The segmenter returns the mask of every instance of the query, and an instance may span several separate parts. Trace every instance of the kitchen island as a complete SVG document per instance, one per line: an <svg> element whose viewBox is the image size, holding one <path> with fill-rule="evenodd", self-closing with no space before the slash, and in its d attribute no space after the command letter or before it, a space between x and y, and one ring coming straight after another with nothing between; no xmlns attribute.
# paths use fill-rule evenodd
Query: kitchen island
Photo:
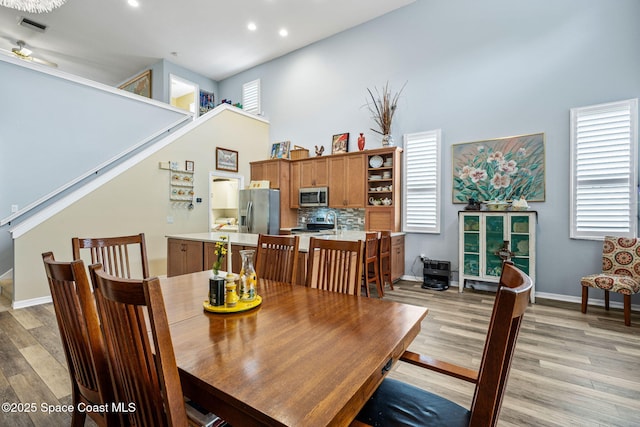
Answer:
<svg viewBox="0 0 640 427"><path fill-rule="evenodd" d="M202 233L178 234L166 236L168 240L167 247L167 277L210 269L215 259L214 250L216 242L226 241L222 237L230 239L232 247L232 269L234 273L239 273L241 266L240 250L257 248L258 234L215 232L206 232ZM297 278L298 284L303 284L306 276L306 263L310 237L320 238L330 240L365 241L365 231L345 231L341 233L330 231L321 233L300 235L300 253ZM404 273L404 232L392 232L391 236L392 244L391 262L392 280L397 281ZM221 265L226 266L226 259Z"/></svg>

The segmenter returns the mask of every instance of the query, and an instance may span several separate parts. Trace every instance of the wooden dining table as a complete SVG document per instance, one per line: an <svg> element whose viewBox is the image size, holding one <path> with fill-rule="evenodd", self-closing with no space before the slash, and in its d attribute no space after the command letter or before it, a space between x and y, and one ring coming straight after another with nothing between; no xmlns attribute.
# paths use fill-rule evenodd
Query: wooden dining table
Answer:
<svg viewBox="0 0 640 427"><path fill-rule="evenodd" d="M184 394L208 410L223 418L236 427L258 425L287 426L340 426L349 424L378 386L393 364L417 335L428 310L422 307L371 298L359 297L260 279L256 291L262 298L262 304L246 312L222 314L206 312L202 304L208 297L210 271L206 271L161 279L162 288L171 331L172 340Z"/></svg>

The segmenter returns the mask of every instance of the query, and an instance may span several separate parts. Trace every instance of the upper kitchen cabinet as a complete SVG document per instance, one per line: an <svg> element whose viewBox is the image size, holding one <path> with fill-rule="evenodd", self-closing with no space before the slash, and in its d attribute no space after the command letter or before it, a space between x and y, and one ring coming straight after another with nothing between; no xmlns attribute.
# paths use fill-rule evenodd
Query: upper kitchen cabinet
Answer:
<svg viewBox="0 0 640 427"><path fill-rule="evenodd" d="M270 188L275 189L280 189L280 181L283 171L289 168L288 162L285 160L275 159L277 160L269 160L253 162L251 164L251 181L256 181L265 180L270 182Z"/></svg>
<svg viewBox="0 0 640 427"><path fill-rule="evenodd" d="M251 163L251 181L262 180L269 180L271 189L280 189L280 226L283 228L293 227L297 225L297 211L290 209L290 191L292 191L290 169L290 160L277 159L254 162Z"/></svg>
<svg viewBox="0 0 640 427"><path fill-rule="evenodd" d="M299 161L300 167L300 188L319 187L324 187L328 186L329 180L329 174L328 159L325 157L318 157Z"/></svg>
<svg viewBox="0 0 640 427"><path fill-rule="evenodd" d="M388 147L380 149L366 150L366 169L366 194L365 223L366 230L383 230L400 231L401 227L401 165L401 157L402 149L398 147Z"/></svg>
<svg viewBox="0 0 640 427"><path fill-rule="evenodd" d="M329 167L329 206L335 208L365 208L365 184L367 155L362 152L355 153L331 156L328 163Z"/></svg>
<svg viewBox="0 0 640 427"><path fill-rule="evenodd" d="M290 165L290 207L295 209L299 208L299 200L298 196L300 188L320 187L324 187L328 186L329 176L328 158L320 157L315 157L302 160L292 161Z"/></svg>

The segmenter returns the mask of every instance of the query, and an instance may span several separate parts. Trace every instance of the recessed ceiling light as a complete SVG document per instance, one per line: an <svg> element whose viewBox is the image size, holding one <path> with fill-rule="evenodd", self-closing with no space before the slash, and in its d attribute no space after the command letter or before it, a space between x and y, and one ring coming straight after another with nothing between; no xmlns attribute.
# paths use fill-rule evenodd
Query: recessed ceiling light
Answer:
<svg viewBox="0 0 640 427"><path fill-rule="evenodd" d="M253 22L249 22L247 26L247 28L251 31L256 31L257 27L255 23Z"/></svg>
<svg viewBox="0 0 640 427"><path fill-rule="evenodd" d="M133 7L139 7L140 4L139 3L137 0L128 0L128 4Z"/></svg>
<svg viewBox="0 0 640 427"><path fill-rule="evenodd" d="M284 37L288 36L288 32L287 29L283 28L279 30L279 35L283 37Z"/></svg>

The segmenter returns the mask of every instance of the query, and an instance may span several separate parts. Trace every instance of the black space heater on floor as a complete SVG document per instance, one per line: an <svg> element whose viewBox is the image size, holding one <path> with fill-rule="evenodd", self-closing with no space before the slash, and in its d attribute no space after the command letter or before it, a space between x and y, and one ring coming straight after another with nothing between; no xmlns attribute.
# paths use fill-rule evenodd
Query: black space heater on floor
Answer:
<svg viewBox="0 0 640 427"><path fill-rule="evenodd" d="M424 278L421 288L442 291L449 289L450 279L450 262L446 261L442 261L423 259L423 274Z"/></svg>

